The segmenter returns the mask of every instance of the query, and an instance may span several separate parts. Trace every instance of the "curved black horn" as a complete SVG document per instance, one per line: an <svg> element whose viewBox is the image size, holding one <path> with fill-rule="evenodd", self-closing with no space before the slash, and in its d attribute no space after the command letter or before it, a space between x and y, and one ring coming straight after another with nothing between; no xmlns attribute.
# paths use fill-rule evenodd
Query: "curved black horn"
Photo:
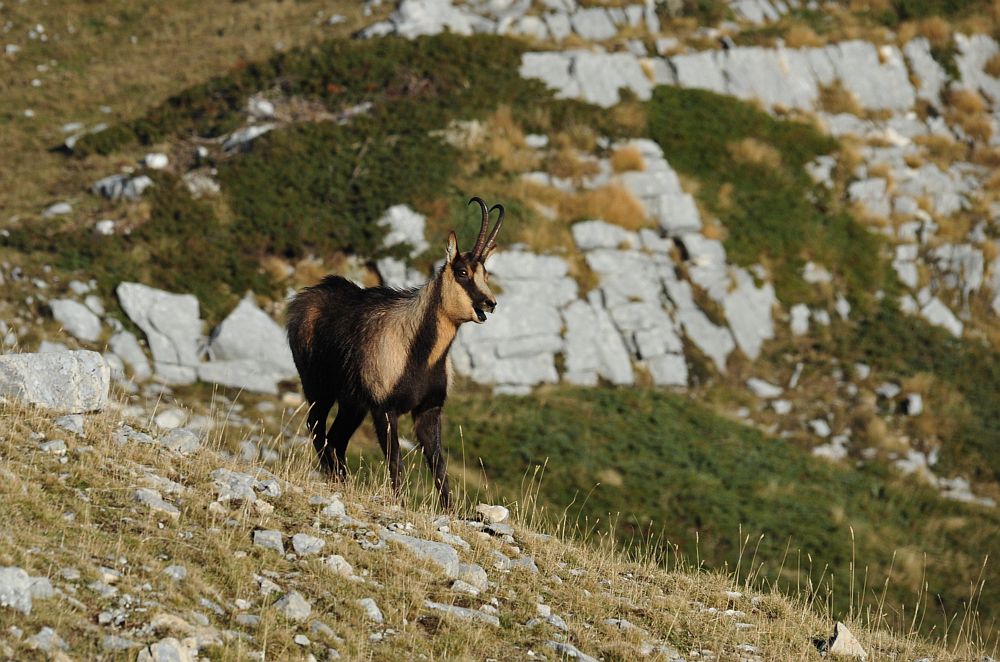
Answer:
<svg viewBox="0 0 1000 662"><path fill-rule="evenodd" d="M477 239L472 250L473 257L478 257L479 253L483 248L488 229L489 215L489 211L486 203L478 196L474 196L469 201L469 205L475 202L481 207L482 215L481 228Z"/></svg>
<svg viewBox="0 0 1000 662"><path fill-rule="evenodd" d="M488 211L492 212L495 208L499 210L499 215L496 224L490 233L484 245L483 252L487 251L494 245L495 239L498 233L504 218L505 212L504 207L500 204L496 204Z"/></svg>

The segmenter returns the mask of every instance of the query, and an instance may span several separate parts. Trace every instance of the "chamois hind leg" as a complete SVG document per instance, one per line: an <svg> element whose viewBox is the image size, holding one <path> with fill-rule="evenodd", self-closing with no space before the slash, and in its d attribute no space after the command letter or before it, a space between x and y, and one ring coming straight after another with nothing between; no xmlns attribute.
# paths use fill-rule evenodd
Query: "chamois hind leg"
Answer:
<svg viewBox="0 0 1000 662"><path fill-rule="evenodd" d="M398 438L398 414L394 411L377 410L372 412L372 418L379 442L385 454L393 490L397 500L402 498L402 470L400 460L400 450Z"/></svg>
<svg viewBox="0 0 1000 662"><path fill-rule="evenodd" d="M311 433L316 451L323 469L328 471L332 469L332 454L327 446L326 429L326 422L334 401L328 399L314 400L310 399L311 403L307 419L307 425Z"/></svg>
<svg viewBox="0 0 1000 662"><path fill-rule="evenodd" d="M331 465L341 479L346 479L346 449L351 438L364 419L365 411L353 405L341 401L334 421L327 434L327 452L330 456Z"/></svg>
<svg viewBox="0 0 1000 662"><path fill-rule="evenodd" d="M441 418L442 408L435 407L414 415L415 429L417 438L420 443L430 470L434 477L435 483L439 493L441 507L445 510L451 510L451 500L447 472L446 461L443 455L441 439Z"/></svg>

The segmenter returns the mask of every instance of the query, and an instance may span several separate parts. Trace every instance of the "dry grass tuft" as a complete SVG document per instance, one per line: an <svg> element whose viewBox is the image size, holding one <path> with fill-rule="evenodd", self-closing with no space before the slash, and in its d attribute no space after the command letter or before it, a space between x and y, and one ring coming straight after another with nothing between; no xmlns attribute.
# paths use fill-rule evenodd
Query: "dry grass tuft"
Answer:
<svg viewBox="0 0 1000 662"><path fill-rule="evenodd" d="M610 158L611 166L616 173L631 171L640 171L645 170L646 165L641 151L637 148L630 145L626 145L615 149Z"/></svg>
<svg viewBox="0 0 1000 662"><path fill-rule="evenodd" d="M564 146L551 153L546 160L546 171L556 177L578 180L584 177L594 175L599 172L599 167L593 159L582 157L580 152L576 148L569 146Z"/></svg>
<svg viewBox="0 0 1000 662"><path fill-rule="evenodd" d="M809 26L797 24L790 27L785 36L786 45L791 48L814 47L819 47L824 45L824 40L819 37Z"/></svg>
<svg viewBox="0 0 1000 662"><path fill-rule="evenodd" d="M983 71L989 75L996 78L1000 78L1000 53L997 53L990 58L984 65Z"/></svg>
<svg viewBox="0 0 1000 662"><path fill-rule="evenodd" d="M963 88L949 91L946 96L946 102L954 110L960 113L967 114L979 114L984 112L988 106L983 98L977 91Z"/></svg>
<svg viewBox="0 0 1000 662"><path fill-rule="evenodd" d="M540 158L537 153L525 144L524 133L520 125L514 120L512 111L508 105L501 105L487 120L484 135L484 149L486 154L499 162L501 168L506 172L523 172L534 169L538 165Z"/></svg>
<svg viewBox="0 0 1000 662"><path fill-rule="evenodd" d="M857 116L862 116L864 112L854 95L847 90L843 86L839 81L835 81L834 83L820 88L819 105L826 112L835 114L844 113L848 113Z"/></svg>
<svg viewBox="0 0 1000 662"><path fill-rule="evenodd" d="M584 191L565 197L560 206L560 215L569 220L600 219L634 231L651 225L643 206L623 185L613 183L592 191Z"/></svg>
<svg viewBox="0 0 1000 662"><path fill-rule="evenodd" d="M634 135L644 134L647 128L648 118L645 104L636 100L627 100L619 103L611 109L612 118L617 125L627 132Z"/></svg>
<svg viewBox="0 0 1000 662"><path fill-rule="evenodd" d="M934 16L921 20L917 25L917 33L928 40L932 48L941 49L947 48L951 44L952 38L952 25L946 20L938 16Z"/></svg>
<svg viewBox="0 0 1000 662"><path fill-rule="evenodd" d="M763 166L774 169L781 168L781 156L779 151L771 145L753 138L744 138L742 141L728 144L728 151L734 160L741 163Z"/></svg>

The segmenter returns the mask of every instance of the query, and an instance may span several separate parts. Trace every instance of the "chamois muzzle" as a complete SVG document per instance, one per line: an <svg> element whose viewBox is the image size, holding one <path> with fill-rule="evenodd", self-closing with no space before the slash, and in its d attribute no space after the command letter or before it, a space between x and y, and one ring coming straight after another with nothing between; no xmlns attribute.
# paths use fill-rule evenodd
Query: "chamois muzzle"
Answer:
<svg viewBox="0 0 1000 662"><path fill-rule="evenodd" d="M486 312L492 314L495 312L497 301L488 299L478 304L474 305L474 309L480 324L486 321Z"/></svg>

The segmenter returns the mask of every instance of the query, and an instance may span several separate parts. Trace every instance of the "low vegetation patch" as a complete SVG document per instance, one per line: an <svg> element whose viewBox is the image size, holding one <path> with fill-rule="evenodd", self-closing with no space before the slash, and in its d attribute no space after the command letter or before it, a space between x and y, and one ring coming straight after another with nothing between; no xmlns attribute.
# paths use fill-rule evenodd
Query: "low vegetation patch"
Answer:
<svg viewBox="0 0 1000 662"><path fill-rule="evenodd" d="M961 614L985 559L996 545L1000 516L995 511L942 500L932 489L897 482L886 470L874 466L861 470L815 458L793 444L768 437L749 427L729 422L682 397L650 389L563 389L536 395L536 399L460 397L451 402L449 444L453 458L461 452L468 465L482 465L486 480L503 494L514 495L540 471L539 502L553 518L565 515L584 530L612 528L623 544L655 548L663 558L677 553L715 568L744 568L793 593L809 585L821 601L831 600L835 613L846 614L853 604L875 605L885 589L887 609L898 627L910 628L914 604L927 599L924 627L942 629L943 614ZM988 623L1000 606L986 589L979 604L980 617ZM893 561L904 549L927 561L905 566ZM990 564L983 577L989 587L1000 581L1000 573Z"/></svg>
<svg viewBox="0 0 1000 662"><path fill-rule="evenodd" d="M878 241L845 211L838 208L827 192L814 185L803 166L814 158L837 150L837 142L808 124L773 118L747 102L701 90L658 87L649 103L650 133L660 144L673 168L701 183L697 196L706 208L719 217L729 233L725 243L730 259L744 266L765 260L772 269L779 298L785 302L807 300L814 295L801 278L801 270L806 260L815 260L842 275L852 296L862 298L883 280L878 252Z"/></svg>

